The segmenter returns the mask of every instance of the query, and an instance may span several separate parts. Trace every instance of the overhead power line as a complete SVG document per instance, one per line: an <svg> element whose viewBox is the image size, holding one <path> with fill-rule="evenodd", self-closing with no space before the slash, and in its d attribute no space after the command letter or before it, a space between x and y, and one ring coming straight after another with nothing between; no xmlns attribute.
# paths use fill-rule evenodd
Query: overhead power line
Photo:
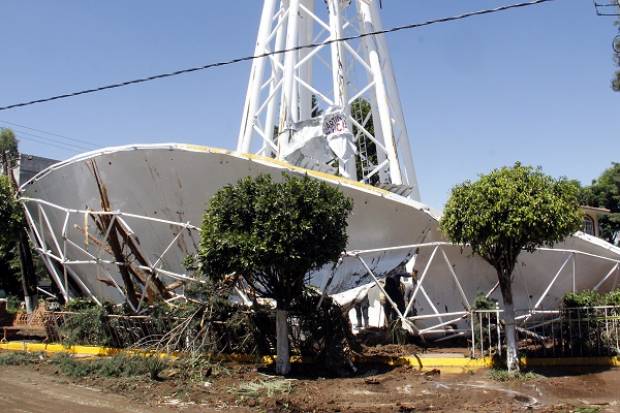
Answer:
<svg viewBox="0 0 620 413"><path fill-rule="evenodd" d="M16 123L3 120L0 120L0 122L11 126L25 129L49 135L69 141L76 143L80 146L88 146L94 149L98 146L94 144L85 140L78 139L70 137L56 133L47 131L40 129L35 128Z"/></svg>
<svg viewBox="0 0 620 413"><path fill-rule="evenodd" d="M24 140L32 142L38 144L49 146L66 151L72 153L77 153L82 152L81 150L71 146L36 138L31 137L19 134L15 134L18 140Z"/></svg>
<svg viewBox="0 0 620 413"><path fill-rule="evenodd" d="M58 145L62 145L70 148L84 151L85 150L89 151L97 148L97 146L92 144L86 145L69 142L62 141L48 136L43 136L20 130L14 130L14 132L17 136L28 139L34 139L41 140L52 143Z"/></svg>
<svg viewBox="0 0 620 413"><path fill-rule="evenodd" d="M356 35L332 39L322 42L308 44L286 49L278 50L256 55L236 58L229 60L174 71L108 85L63 94L0 107L0 111L62 99L103 91L156 80L234 64L286 53L329 45L338 42L344 42L372 36L392 33L405 30L414 29L435 24L444 23L463 19L478 16L547 3L556 0L533 0L525 2L506 5L493 8L470 12L452 16L422 22L399 26L388 29L364 33Z"/></svg>
<svg viewBox="0 0 620 413"><path fill-rule="evenodd" d="M24 135L21 131L14 131L16 137L19 141L23 140L30 141L35 143L49 146L64 150L69 152L76 153L80 152L80 148L74 147L68 144L56 141L50 140L47 138L40 138L35 135L29 136ZM0 131L6 128L0 127Z"/></svg>
<svg viewBox="0 0 620 413"><path fill-rule="evenodd" d="M72 146L68 144L63 143L56 141L51 141L45 137L44 139L31 136L24 135L18 131L14 131L16 137L18 141L28 141L34 143L48 146L64 150L68 152L75 153L83 152L84 149ZM0 128L1 131L4 128Z"/></svg>

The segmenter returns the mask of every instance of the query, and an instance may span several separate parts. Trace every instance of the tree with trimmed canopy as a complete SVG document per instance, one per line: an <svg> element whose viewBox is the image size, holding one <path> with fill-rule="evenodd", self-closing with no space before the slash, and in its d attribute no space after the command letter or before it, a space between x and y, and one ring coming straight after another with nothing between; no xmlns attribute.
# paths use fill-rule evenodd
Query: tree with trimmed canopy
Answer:
<svg viewBox="0 0 620 413"><path fill-rule="evenodd" d="M0 288L14 295L17 278L16 273L18 266L21 270L21 282L25 301L28 312L33 311L37 303L36 276L32 255L27 237L22 211L15 198L16 184L12 176L12 169L19 157L18 142L12 130L5 128L0 130L0 168L1 172L0 181L0 222L4 223L0 231L0 271L4 272L4 277L0 282ZM19 257L19 265L16 265L17 259Z"/></svg>
<svg viewBox="0 0 620 413"><path fill-rule="evenodd" d="M513 167L502 167L482 176L475 182L467 181L453 188L441 221L441 228L453 243L468 244L474 253L480 256L496 269L504 304L505 333L507 350L507 366L509 371L518 370L517 347L515 329L515 318L512 293L513 272L519 255L523 251L532 252L542 246L549 246L559 242L580 229L583 218L579 205L579 187L572 182L562 178L557 180L543 173L540 169L516 163Z"/></svg>
<svg viewBox="0 0 620 413"><path fill-rule="evenodd" d="M260 296L273 299L276 303L277 374L287 375L290 371L287 315L292 302L302 295L308 273L328 263L337 261L347 245L347 219L352 209L352 201L339 190L325 183L305 176L301 178L284 174L281 182L274 182L269 174L244 178L235 184L223 187L212 197L203 219L200 245L198 257L203 273L216 282L231 274L238 274Z"/></svg>
<svg viewBox="0 0 620 413"><path fill-rule="evenodd" d="M18 148L18 142L13 131L7 128L2 128L4 129L0 129L0 166L4 175L8 177L13 163L19 155Z"/></svg>

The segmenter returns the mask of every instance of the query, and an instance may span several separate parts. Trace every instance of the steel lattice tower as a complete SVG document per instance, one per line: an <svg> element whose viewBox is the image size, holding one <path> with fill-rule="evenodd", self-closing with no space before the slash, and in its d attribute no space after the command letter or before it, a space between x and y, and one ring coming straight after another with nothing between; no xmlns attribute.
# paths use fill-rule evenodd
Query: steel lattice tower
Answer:
<svg viewBox="0 0 620 413"><path fill-rule="evenodd" d="M237 150L241 152L253 152L282 159L291 135L286 133L293 125L315 117L319 110L324 113L339 111L352 131L352 141L357 153L350 162L340 162L339 173L343 176L379 185L404 188L411 198L419 199L419 193L409 140L397 86L385 38L381 35L368 36L353 40L320 45L325 41L382 30L378 0L264 0L255 51L256 55L312 44L320 44L316 47L267 56L253 61L238 142Z"/></svg>

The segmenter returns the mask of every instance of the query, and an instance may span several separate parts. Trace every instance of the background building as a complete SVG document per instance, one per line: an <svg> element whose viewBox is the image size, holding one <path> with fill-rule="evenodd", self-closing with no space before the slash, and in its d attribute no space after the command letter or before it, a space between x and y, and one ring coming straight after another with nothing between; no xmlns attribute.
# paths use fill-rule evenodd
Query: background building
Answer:
<svg viewBox="0 0 620 413"><path fill-rule="evenodd" d="M13 170L20 185L24 183L46 168L58 162L57 160L42 157L34 155L25 154L21 154L18 166Z"/></svg>
<svg viewBox="0 0 620 413"><path fill-rule="evenodd" d="M606 215L610 213L609 209L597 207L587 206L581 206L584 213L584 219L582 231L587 234L592 235L597 237L601 237L599 222L600 217Z"/></svg>

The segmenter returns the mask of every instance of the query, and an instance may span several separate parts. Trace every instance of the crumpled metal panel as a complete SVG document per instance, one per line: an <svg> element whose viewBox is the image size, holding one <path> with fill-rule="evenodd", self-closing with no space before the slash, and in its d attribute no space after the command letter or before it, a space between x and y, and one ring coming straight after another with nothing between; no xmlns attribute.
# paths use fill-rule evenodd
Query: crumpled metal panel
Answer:
<svg viewBox="0 0 620 413"><path fill-rule="evenodd" d="M514 307L520 315L535 310L557 310L565 294L573 290L573 266L570 258L576 250L574 271L575 291L594 289L615 266L620 257L620 249L600 239L579 232L551 248L539 250L533 253L524 252L520 255L513 274L513 297ZM490 298L497 300L501 308L503 303L500 288L493 289L498 279L495 269L480 257L472 255L471 248L454 245L445 245L440 248L431 262L427 276L422 284L436 309L442 314L467 310L465 303L441 251L444 251L470 304L474 304L475 297L479 294L487 294L492 291ZM430 260L434 248L423 248L416 258L415 267L420 275ZM435 311L424 296L420 295L416 297L414 306L418 315L431 315ZM620 271L615 270L599 287L599 291L605 292L620 286L618 276ZM438 319L418 320L415 324L422 328L439 323ZM466 327L465 322L455 323L462 328ZM450 320L450 317L443 317L441 321Z"/></svg>
<svg viewBox="0 0 620 413"><path fill-rule="evenodd" d="M77 277L100 301L123 302L123 295L114 284L122 282L119 266L113 263L115 254L106 243L95 219L87 214L56 209L52 204L77 210L102 210L102 187L112 209L127 213L123 217L123 231L133 236L135 245L145 256L140 258L126 248L127 261L138 273L143 262L171 273L191 276L183 266L184 257L197 251L199 240L198 230L145 219L145 217L200 226L202 215L212 195L224 185L234 183L244 177L270 173L277 181L285 173L310 176L338 187L355 202L349 222L349 251L355 251L445 241L438 228L438 217L422 204L381 189L316 171L305 170L274 159L191 145L167 144L163 145L140 145L105 149L78 156L50 167L22 186L22 197L37 199L43 202L25 202L35 232L39 234L41 247L51 255L77 261L99 257L101 264L84 263L69 266L68 277ZM514 300L516 310L532 309L542 296L568 255L563 249L580 251L575 260L575 286L577 290L594 288L616 263L586 254L620 259L620 250L602 240L579 233L550 250L522 254L514 278ZM417 315L463 311L466 306L443 256L444 251L471 305L478 293L488 293L497 282L497 277L492 267L466 247L442 245L432 261L423 285L429 300L420 294L415 300ZM349 290L373 281L359 260L352 256L345 258L335 270L329 265L312 275L312 283L332 294ZM416 252L412 248L364 254L363 258L377 276L382 276L413 256ZM539 304L538 310L556 308L563 294L572 289L572 263L568 263ZM420 278L433 250L433 246L418 249L415 264ZM159 278L176 293L183 294L179 280L159 273ZM616 272L599 286L603 292L614 288L619 281ZM421 328L438 323L436 319L415 322ZM491 296L501 302L501 293L496 289ZM68 241L66 247L62 243L63 227ZM62 276L61 259L55 264Z"/></svg>
<svg viewBox="0 0 620 413"><path fill-rule="evenodd" d="M190 145L164 144L129 146L105 149L78 156L49 168L21 187L22 196L78 210L101 210L101 195L99 186L104 186L111 209L126 213L200 226L202 215L212 195L224 185L234 183L243 177L269 173L276 180L282 179L282 172L301 176L305 174L338 187L354 201L354 208L349 221L349 250L354 250L403 245L438 237L436 219L424 205L367 185L315 171L304 170L273 159ZM184 275L184 257L195 252L200 238L196 231L182 230L173 226L125 215L124 220L150 264L158 261L158 268ZM103 260L114 261L113 251L102 242L104 230L96 226L91 217L84 218L84 214L71 213L67 223L67 239L73 243L67 248L66 257L77 261L90 259L89 254ZM101 301L121 302L123 298L111 280L120 282L119 267L112 263L96 265L88 264L70 266L75 273ZM346 290L368 282L369 278L361 264L355 258L347 257L333 272L330 264L312 276L312 283L332 293ZM43 240L44 247L60 258L64 250L56 241L61 240L66 212L43 205L43 215L37 203L25 202L28 210ZM367 260L376 274L383 274L412 256L411 250L375 254ZM178 280L160 276L167 286ZM177 241L166 251L171 241L178 236ZM127 259L138 265L131 253ZM98 186L95 170L101 182Z"/></svg>

